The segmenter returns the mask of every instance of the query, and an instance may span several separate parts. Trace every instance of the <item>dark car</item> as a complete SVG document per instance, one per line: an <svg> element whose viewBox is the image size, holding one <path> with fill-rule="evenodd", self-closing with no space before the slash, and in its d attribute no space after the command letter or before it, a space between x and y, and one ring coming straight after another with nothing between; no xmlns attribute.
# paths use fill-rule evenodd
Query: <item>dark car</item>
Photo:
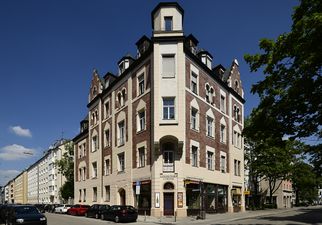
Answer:
<svg viewBox="0 0 322 225"><path fill-rule="evenodd" d="M35 206L29 205L16 205L14 206L9 208L8 211L8 215L6 220L6 224L14 225L19 224L23 224L42 225L47 225L47 220L45 216L41 213L39 211Z"/></svg>
<svg viewBox="0 0 322 225"><path fill-rule="evenodd" d="M85 205L77 204L73 206L67 210L67 214L77 216L84 216L90 206L89 205Z"/></svg>
<svg viewBox="0 0 322 225"><path fill-rule="evenodd" d="M104 220L112 220L116 222L134 222L137 220L138 216L138 211L133 206L125 205L114 205L110 207L102 212L102 214L101 218Z"/></svg>
<svg viewBox="0 0 322 225"><path fill-rule="evenodd" d="M86 217L90 217L97 218L95 219L101 218L102 213L103 211L108 209L110 206L106 204L95 204L93 205L89 208L85 214Z"/></svg>

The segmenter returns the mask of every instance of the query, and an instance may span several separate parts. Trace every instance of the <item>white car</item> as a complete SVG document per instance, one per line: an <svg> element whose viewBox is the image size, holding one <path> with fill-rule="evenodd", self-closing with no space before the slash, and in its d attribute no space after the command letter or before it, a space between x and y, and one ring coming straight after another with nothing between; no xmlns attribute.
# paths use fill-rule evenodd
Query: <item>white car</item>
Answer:
<svg viewBox="0 0 322 225"><path fill-rule="evenodd" d="M67 210L72 206L70 205L62 205L60 206L55 208L55 213L67 213Z"/></svg>

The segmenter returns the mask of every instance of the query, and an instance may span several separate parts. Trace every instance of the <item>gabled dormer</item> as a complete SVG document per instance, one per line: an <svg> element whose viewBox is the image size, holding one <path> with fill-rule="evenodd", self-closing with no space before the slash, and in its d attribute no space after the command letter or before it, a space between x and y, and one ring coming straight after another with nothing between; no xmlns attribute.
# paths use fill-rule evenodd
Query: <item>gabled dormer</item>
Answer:
<svg viewBox="0 0 322 225"><path fill-rule="evenodd" d="M185 46L195 55L197 55L197 46L199 42L191 33L190 35L188 35L185 39Z"/></svg>
<svg viewBox="0 0 322 225"><path fill-rule="evenodd" d="M116 79L116 76L113 74L109 72L108 71L104 77L103 76L104 82L104 89L108 88L112 82Z"/></svg>
<svg viewBox="0 0 322 225"><path fill-rule="evenodd" d="M151 15L152 23L153 35L154 37L171 36L183 36L183 23L184 11L180 5L178 3L174 2L160 2L155 8L152 12Z"/></svg>
<svg viewBox="0 0 322 225"><path fill-rule="evenodd" d="M199 54L197 54L201 61L210 69L212 69L212 63L213 57L208 51L202 50L197 53Z"/></svg>
<svg viewBox="0 0 322 225"><path fill-rule="evenodd" d="M136 42L137 50L137 58L141 57L149 48L151 44L151 40L146 36L144 35Z"/></svg>
<svg viewBox="0 0 322 225"><path fill-rule="evenodd" d="M100 93L101 93L103 85L102 86L102 81L101 81L97 70L95 68L93 72L92 79L90 89L89 98L89 102L90 102Z"/></svg>
<svg viewBox="0 0 322 225"><path fill-rule="evenodd" d="M136 60L128 54L128 55L125 56L120 59L118 63L118 74L121 75L132 63L133 62Z"/></svg>

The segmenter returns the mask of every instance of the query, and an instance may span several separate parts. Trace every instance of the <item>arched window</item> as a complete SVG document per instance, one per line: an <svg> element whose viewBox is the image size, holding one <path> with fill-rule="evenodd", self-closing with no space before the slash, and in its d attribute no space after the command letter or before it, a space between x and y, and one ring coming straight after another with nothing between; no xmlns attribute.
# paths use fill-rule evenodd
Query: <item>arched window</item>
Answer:
<svg viewBox="0 0 322 225"><path fill-rule="evenodd" d="M173 183L169 182L168 182L164 184L164 190L173 190L174 188L174 187Z"/></svg>
<svg viewBox="0 0 322 225"><path fill-rule="evenodd" d="M235 91L238 92L239 88L239 85L237 80L236 79L234 86Z"/></svg>

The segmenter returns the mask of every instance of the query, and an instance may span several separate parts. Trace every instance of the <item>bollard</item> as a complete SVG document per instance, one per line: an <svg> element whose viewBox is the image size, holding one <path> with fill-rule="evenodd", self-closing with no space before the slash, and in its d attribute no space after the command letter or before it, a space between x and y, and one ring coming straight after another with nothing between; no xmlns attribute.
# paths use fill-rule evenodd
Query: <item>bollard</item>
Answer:
<svg viewBox="0 0 322 225"><path fill-rule="evenodd" d="M145 215L144 220L145 222L146 220L146 209L144 212L144 217Z"/></svg>
<svg viewBox="0 0 322 225"><path fill-rule="evenodd" d="M177 212L175 209L174 222L176 222Z"/></svg>

